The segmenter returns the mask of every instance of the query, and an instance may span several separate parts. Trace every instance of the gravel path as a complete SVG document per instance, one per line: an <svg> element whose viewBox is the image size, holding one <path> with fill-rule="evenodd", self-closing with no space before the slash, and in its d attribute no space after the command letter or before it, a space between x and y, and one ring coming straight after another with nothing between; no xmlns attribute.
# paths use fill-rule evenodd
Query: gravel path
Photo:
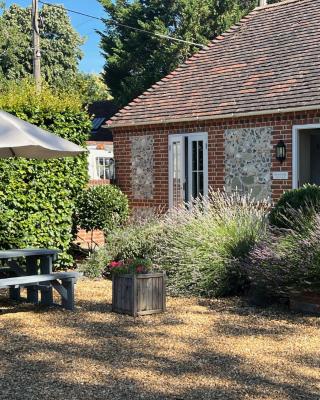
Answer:
<svg viewBox="0 0 320 400"><path fill-rule="evenodd" d="M246 306L238 299L203 301L196 299L168 298L168 313L134 319L130 317L110 313L111 291L110 282L81 280L77 285L77 311L73 313L57 309L41 310L29 305L12 306L0 299L0 400L23 400L62 399L71 400L114 399L149 399L194 400L209 399L238 400L247 399L280 400L295 399L320 400L320 318L300 316L275 310L258 310Z"/></svg>

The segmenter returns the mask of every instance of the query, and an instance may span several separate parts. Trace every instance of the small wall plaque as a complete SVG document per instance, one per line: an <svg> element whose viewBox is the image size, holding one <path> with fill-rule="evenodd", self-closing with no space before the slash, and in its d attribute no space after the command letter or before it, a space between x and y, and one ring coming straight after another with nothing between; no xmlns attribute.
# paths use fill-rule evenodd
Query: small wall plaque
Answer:
<svg viewBox="0 0 320 400"><path fill-rule="evenodd" d="M277 171L272 173L272 176L274 180L287 180L288 178L288 171Z"/></svg>

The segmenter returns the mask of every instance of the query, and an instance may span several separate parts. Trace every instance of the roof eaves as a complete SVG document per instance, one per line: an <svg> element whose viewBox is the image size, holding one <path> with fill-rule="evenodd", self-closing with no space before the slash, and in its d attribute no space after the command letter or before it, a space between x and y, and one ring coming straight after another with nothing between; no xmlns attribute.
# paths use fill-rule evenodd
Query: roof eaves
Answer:
<svg viewBox="0 0 320 400"><path fill-rule="evenodd" d="M124 127L131 128L137 126L156 125L186 122L201 121L222 119L239 118L255 116L286 113L295 112L305 111L320 110L320 104L309 106L301 106L286 108L280 108L267 110L263 110L251 111L240 113L218 114L199 117L173 118L164 119L158 120L153 120L145 121L141 122L137 121L129 123L127 122L110 124L109 121L103 127L111 129Z"/></svg>

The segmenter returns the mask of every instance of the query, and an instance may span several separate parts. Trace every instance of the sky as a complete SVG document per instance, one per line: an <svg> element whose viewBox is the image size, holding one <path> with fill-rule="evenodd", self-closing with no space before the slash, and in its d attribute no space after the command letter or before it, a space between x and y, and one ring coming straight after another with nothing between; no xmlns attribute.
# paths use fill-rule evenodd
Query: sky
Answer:
<svg viewBox="0 0 320 400"><path fill-rule="evenodd" d="M100 52L101 51L99 46L100 40L100 36L95 31L95 29L103 30L103 23L99 21L83 16L72 13L69 13L73 26L80 34L86 38L86 43L82 46L82 50L85 55L80 63L80 69L85 72L92 73L98 73L102 71L104 60ZM67 8L71 9L95 16L100 17L105 16L103 9L99 2L95 0L42 0L48 3L58 4L62 4ZM32 0L5 0L7 7L13 4L17 4L24 7L31 6ZM41 9L41 4L39 4L39 5Z"/></svg>

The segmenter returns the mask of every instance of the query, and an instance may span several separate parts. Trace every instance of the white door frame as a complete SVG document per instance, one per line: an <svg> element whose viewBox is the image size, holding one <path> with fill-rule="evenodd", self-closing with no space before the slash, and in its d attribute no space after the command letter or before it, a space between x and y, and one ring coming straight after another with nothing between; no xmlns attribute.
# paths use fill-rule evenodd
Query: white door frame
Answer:
<svg viewBox="0 0 320 400"><path fill-rule="evenodd" d="M204 136L204 160L203 158L204 166L204 195L208 194L208 132L193 132L191 133L169 134L168 139L168 169L169 201L169 208L173 208L173 196L172 183L173 177L172 154L172 142L179 139L183 139L187 137L191 139L200 136ZM184 169L185 165L184 148L182 148L183 153L182 156L182 171L184 183L185 183ZM190 175L190 170L188 164L188 175ZM190 191L190 185L188 189Z"/></svg>
<svg viewBox="0 0 320 400"><path fill-rule="evenodd" d="M293 125L292 130L292 187L293 189L298 188L299 174L299 132L300 130L309 129L318 129L320 128L320 124L306 124L304 125Z"/></svg>

